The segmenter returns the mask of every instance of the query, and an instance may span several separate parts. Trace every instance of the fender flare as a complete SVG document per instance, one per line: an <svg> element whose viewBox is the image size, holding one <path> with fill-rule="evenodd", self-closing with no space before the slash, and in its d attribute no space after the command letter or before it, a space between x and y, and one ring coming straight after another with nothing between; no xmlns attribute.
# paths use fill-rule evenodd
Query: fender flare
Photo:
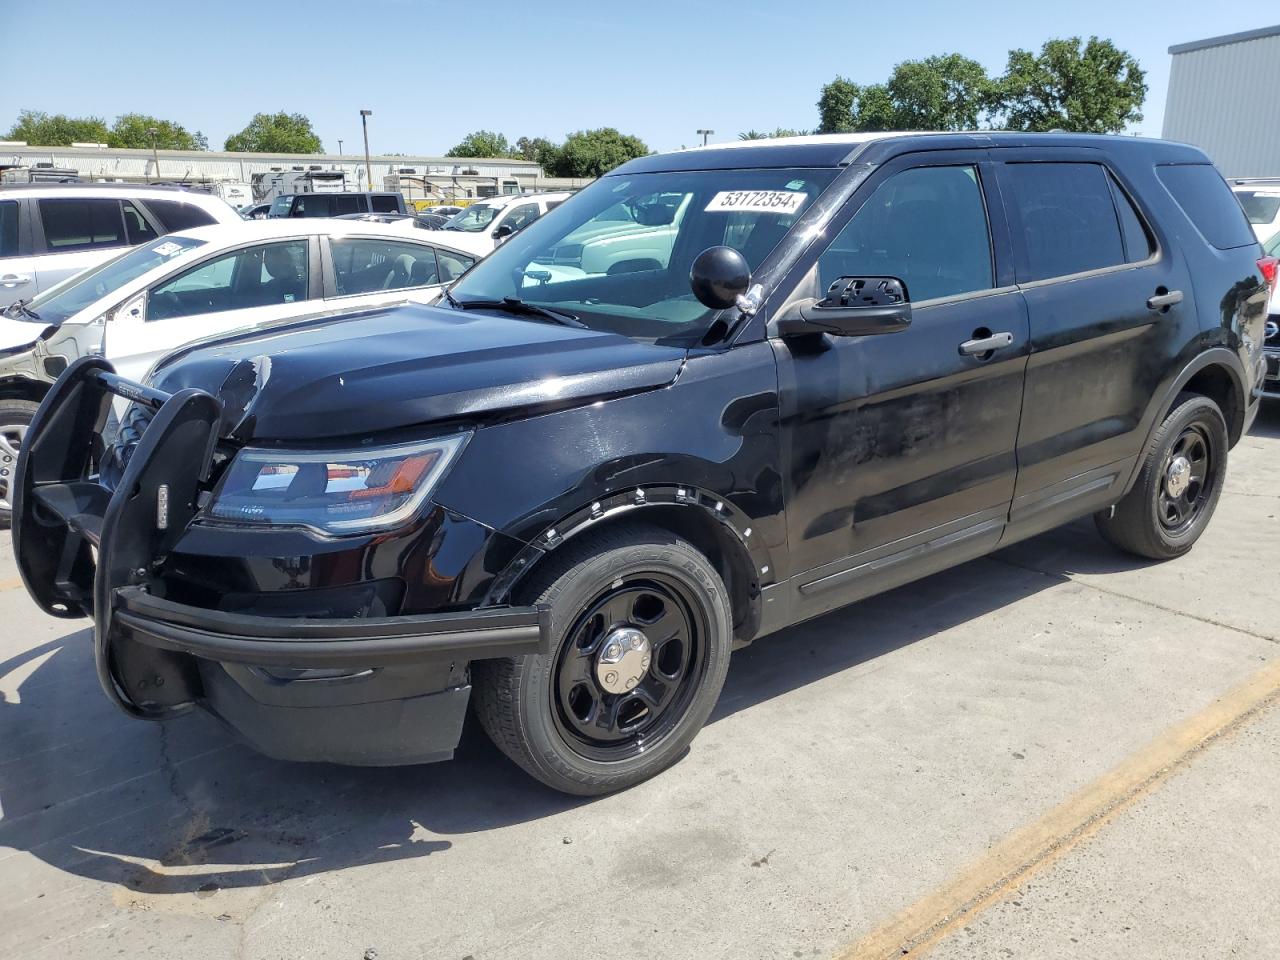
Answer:
<svg viewBox="0 0 1280 960"><path fill-rule="evenodd" d="M1147 408L1145 437L1129 477L1123 489L1123 495L1131 490L1141 471L1154 434L1170 411L1177 397L1186 385L1195 375L1212 366L1220 367L1228 373L1233 389L1234 397L1243 417L1252 394L1246 385L1246 375L1238 355L1227 347L1212 347L1196 355L1170 380L1168 385ZM1234 445L1239 436L1230 439L1230 445ZM1233 429L1228 422L1229 433Z"/></svg>
<svg viewBox="0 0 1280 960"><path fill-rule="evenodd" d="M723 497L692 485L655 484L633 487L584 504L543 530L520 550L494 579L480 605L485 606L507 603L520 582L534 570L539 562L570 540L603 524L625 516L642 518L645 511L660 507L696 511L699 519L712 519L725 538L737 546L739 565L750 564L751 581L744 585L751 608L741 632L749 637L753 635L760 616L760 579L773 569L769 551L749 517Z"/></svg>

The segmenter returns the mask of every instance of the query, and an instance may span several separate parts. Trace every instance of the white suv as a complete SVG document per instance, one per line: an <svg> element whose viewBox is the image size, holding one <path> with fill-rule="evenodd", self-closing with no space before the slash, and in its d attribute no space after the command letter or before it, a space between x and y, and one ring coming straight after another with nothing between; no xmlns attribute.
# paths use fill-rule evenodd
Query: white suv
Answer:
<svg viewBox="0 0 1280 960"><path fill-rule="evenodd" d="M1236 179L1230 181L1233 192L1240 203L1259 241L1265 243L1280 231L1280 179Z"/></svg>
<svg viewBox="0 0 1280 960"><path fill-rule="evenodd" d="M471 252L480 257L490 253L509 236L517 232L569 198L572 194L564 192L527 195L498 196L473 203L451 218L439 230L449 233L448 243L452 246Z"/></svg>
<svg viewBox="0 0 1280 960"><path fill-rule="evenodd" d="M97 264L127 248L172 232L219 223L237 223L242 219L227 202L215 196L170 188L123 184L65 184L37 183L0 187L0 308L32 297L72 275Z"/></svg>

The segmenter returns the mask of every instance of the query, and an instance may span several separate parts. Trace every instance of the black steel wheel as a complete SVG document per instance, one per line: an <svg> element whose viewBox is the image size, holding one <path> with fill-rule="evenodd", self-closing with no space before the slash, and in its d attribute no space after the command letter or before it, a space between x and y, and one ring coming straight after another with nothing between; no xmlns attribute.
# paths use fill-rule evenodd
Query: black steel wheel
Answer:
<svg viewBox="0 0 1280 960"><path fill-rule="evenodd" d="M15 479L19 450L31 422L38 407L36 403L24 400L0 400L0 529L8 528L11 521Z"/></svg>
<svg viewBox="0 0 1280 960"><path fill-rule="evenodd" d="M1162 560L1174 558L1188 552L1207 526L1222 491L1227 461L1228 435L1223 413L1212 399L1196 394L1182 394L1153 436L1148 448L1138 477L1130 491L1114 508L1097 513L1094 519L1103 537L1118 548L1145 558Z"/></svg>
<svg viewBox="0 0 1280 960"><path fill-rule="evenodd" d="M661 528L636 525L589 534L552 554L527 588L528 601L550 605L555 646L551 654L472 663L473 703L483 726L500 749L534 777L561 791L588 796L622 789L655 775L680 757L710 714L725 679L732 636L732 617L726 589L713 565L693 546Z"/></svg>

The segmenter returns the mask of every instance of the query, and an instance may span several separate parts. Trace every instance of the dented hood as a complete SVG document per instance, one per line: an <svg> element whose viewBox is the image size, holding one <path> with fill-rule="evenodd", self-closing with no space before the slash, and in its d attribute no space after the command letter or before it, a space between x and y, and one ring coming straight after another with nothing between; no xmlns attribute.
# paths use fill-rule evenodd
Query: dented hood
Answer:
<svg viewBox="0 0 1280 960"><path fill-rule="evenodd" d="M683 348L638 342L622 336L487 312L407 305L298 321L189 346L164 359L151 374L150 383L169 393L192 386L219 395L225 405L223 432L245 442L255 439L298 440L368 434L445 420L481 420L523 411L538 412L663 386L675 380L686 354Z"/></svg>

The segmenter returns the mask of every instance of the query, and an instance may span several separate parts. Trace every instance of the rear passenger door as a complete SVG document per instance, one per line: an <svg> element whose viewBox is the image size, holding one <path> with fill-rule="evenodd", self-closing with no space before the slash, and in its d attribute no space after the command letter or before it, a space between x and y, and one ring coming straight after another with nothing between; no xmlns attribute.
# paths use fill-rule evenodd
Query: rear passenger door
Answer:
<svg viewBox="0 0 1280 960"><path fill-rule="evenodd" d="M33 297L37 291L35 278L36 268L32 255L29 233L24 222L23 211L26 200L8 199L0 201L0 309L18 300Z"/></svg>
<svg viewBox="0 0 1280 960"><path fill-rule="evenodd" d="M1161 359L1176 355L1194 319L1189 274L1180 253L1160 247L1151 221L1118 171L1095 149L992 151L1001 180L1014 244L1016 278L1029 313L1031 345L1017 449L1018 477L1010 517L1010 537L1029 535L1115 501L1146 439L1140 423L1167 365Z"/></svg>

